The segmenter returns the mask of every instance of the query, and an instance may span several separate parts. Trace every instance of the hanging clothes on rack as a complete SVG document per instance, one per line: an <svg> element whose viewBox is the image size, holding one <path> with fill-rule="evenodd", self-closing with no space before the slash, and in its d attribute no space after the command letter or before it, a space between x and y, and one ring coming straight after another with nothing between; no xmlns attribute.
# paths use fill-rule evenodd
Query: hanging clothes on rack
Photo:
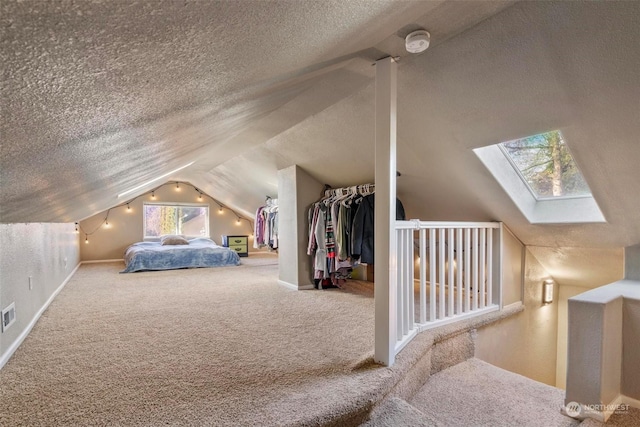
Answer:
<svg viewBox="0 0 640 427"><path fill-rule="evenodd" d="M360 262L367 263L373 263L373 202L375 187L372 183L364 185L325 190L324 197L312 205L308 212L309 228L309 243L307 247L307 254L314 257L314 281L317 288L338 287L351 275L352 268ZM399 218L404 219L404 209L398 199ZM366 207L361 207L366 199Z"/></svg>
<svg viewBox="0 0 640 427"><path fill-rule="evenodd" d="M256 212L254 224L254 248L258 249L265 247L269 247L269 249L278 249L278 206L277 199L273 199L267 196L264 206L260 206Z"/></svg>
<svg viewBox="0 0 640 427"><path fill-rule="evenodd" d="M363 198L355 215L352 232L352 256L365 264L374 264L374 223L375 201L375 194L371 194ZM396 220L406 220L404 208L400 200L396 198Z"/></svg>

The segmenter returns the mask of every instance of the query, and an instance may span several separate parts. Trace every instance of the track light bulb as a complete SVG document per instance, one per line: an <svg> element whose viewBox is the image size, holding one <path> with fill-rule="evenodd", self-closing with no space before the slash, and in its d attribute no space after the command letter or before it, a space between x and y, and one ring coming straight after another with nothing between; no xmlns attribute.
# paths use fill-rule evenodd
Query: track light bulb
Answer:
<svg viewBox="0 0 640 427"><path fill-rule="evenodd" d="M242 222L241 221L239 217L236 222L238 225Z"/></svg>
<svg viewBox="0 0 640 427"><path fill-rule="evenodd" d="M155 192L153 191L152 190L151 199L154 200L156 199Z"/></svg>
<svg viewBox="0 0 640 427"><path fill-rule="evenodd" d="M85 244L88 244L89 243L88 238L87 234L86 236L85 234Z"/></svg>
<svg viewBox="0 0 640 427"><path fill-rule="evenodd" d="M180 187L178 181L176 184L176 191L180 191Z"/></svg>
<svg viewBox="0 0 640 427"><path fill-rule="evenodd" d="M219 214L222 214L223 213L223 209L221 206L219 209Z"/></svg>
<svg viewBox="0 0 640 427"><path fill-rule="evenodd" d="M130 211L131 211L131 209L129 203L127 203L127 210Z"/></svg>

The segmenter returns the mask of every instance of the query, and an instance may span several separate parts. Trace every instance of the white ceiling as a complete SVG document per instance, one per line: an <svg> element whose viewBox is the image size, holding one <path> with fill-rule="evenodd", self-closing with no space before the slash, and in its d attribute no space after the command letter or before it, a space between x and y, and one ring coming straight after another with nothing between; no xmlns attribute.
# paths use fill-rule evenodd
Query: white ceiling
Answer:
<svg viewBox="0 0 640 427"><path fill-rule="evenodd" d="M187 163L197 163L169 178L186 180L249 216L267 195L277 195L277 170L297 163L322 182L337 186L373 181L373 61L390 54L401 56L398 68L398 168L402 172L397 189L410 215L427 220L503 220L526 245L568 249L565 265L621 264L619 248L640 242L640 168L636 167L640 157L640 2L614 2L354 1L275 1L105 2L1 2L2 88L0 222L75 222L121 202L116 195ZM530 225L471 149L554 129L561 129L608 222L604 224ZM402 48L404 35L420 26L432 32L432 46L423 54L408 57ZM543 260L554 251L539 250L540 261L553 272L565 268Z"/></svg>

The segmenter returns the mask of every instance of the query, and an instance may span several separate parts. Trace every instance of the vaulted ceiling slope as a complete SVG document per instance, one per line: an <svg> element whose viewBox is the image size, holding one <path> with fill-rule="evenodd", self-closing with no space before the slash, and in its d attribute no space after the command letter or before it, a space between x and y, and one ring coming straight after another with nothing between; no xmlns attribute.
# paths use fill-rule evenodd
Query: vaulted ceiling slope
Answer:
<svg viewBox="0 0 640 427"><path fill-rule="evenodd" d="M502 220L527 244L545 247L620 247L640 242L640 191L640 143L640 2L337 1L53 2L2 2L2 52L3 59L0 218L1 222L76 221L121 202L115 195L195 160L194 164L168 178L187 180L249 216L267 195L277 194L277 170L297 163L319 180L337 186L373 181L374 60L387 55L401 56L398 67L398 166L402 173L397 189L412 216L436 220ZM531 225L473 153L472 149L553 129L561 129L608 222L604 224L560 225ZM432 32L432 46L423 54L409 57L402 49L404 35L421 26Z"/></svg>

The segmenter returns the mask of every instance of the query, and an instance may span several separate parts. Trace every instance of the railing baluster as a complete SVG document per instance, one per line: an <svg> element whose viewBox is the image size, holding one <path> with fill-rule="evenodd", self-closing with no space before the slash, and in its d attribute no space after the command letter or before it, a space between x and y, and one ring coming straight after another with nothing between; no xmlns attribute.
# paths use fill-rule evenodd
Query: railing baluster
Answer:
<svg viewBox="0 0 640 427"><path fill-rule="evenodd" d="M455 270L456 276L456 287L457 291L456 306L456 313L461 315L462 311L462 294L463 296L462 273L461 269L462 267L462 229L458 228L456 230L456 253L454 263Z"/></svg>
<svg viewBox="0 0 640 427"><path fill-rule="evenodd" d="M426 255L426 229L419 229L420 243L419 253L420 269L420 323L422 324L426 323L426 262L427 264Z"/></svg>
<svg viewBox="0 0 640 427"><path fill-rule="evenodd" d="M454 316L454 296L455 292L454 283L454 270L453 266L454 254L454 247L455 243L454 238L454 230L451 228L448 229L447 243L448 255L447 253L448 269L448 277L447 281L448 297L448 316Z"/></svg>
<svg viewBox="0 0 640 427"><path fill-rule="evenodd" d="M438 290L439 314L438 318L442 319L446 317L445 306L446 293L445 284L445 232L444 228L439 228L438 245L439 249L438 258Z"/></svg>
<svg viewBox="0 0 640 427"><path fill-rule="evenodd" d="M493 235L494 229L487 229L487 305L493 305L493 242Z"/></svg>
<svg viewBox="0 0 640 427"><path fill-rule="evenodd" d="M486 254L486 228L482 228L478 231L480 232L479 255L479 277L480 281L479 296L479 308L485 308L486 284L485 270Z"/></svg>
<svg viewBox="0 0 640 427"><path fill-rule="evenodd" d="M478 310L478 246L478 228L474 228L472 235L473 236L472 243L472 263L473 261L472 270L472 310Z"/></svg>
<svg viewBox="0 0 640 427"><path fill-rule="evenodd" d="M406 268L402 268L403 272L402 277L402 286L399 287L400 289L402 300L403 317L402 320L402 330L404 336L408 333L408 307L406 295L406 281L407 273L405 269ZM404 261L406 258L406 230L402 230L402 244L401 248L403 257L403 261L400 265L404 266Z"/></svg>
<svg viewBox="0 0 640 427"><path fill-rule="evenodd" d="M414 270L413 265L414 253L413 240L414 231L410 229L407 230L407 243L406 248L407 250L406 267L408 275L407 280L407 293L409 312L408 318L409 322L409 330L413 330L415 321L415 312L414 289Z"/></svg>
<svg viewBox="0 0 640 427"><path fill-rule="evenodd" d="M436 230L432 228L429 231L429 259L430 293L430 311L429 315L430 321L436 321L436 252Z"/></svg>
<svg viewBox="0 0 640 427"><path fill-rule="evenodd" d="M465 294L464 312L470 311L471 285L471 269L470 254L471 250L470 241L470 229L466 227L465 232L464 243L465 245L464 254L464 267L463 265L464 272Z"/></svg>
<svg viewBox="0 0 640 427"><path fill-rule="evenodd" d="M401 340L403 336L403 317L404 319L403 307L404 305L402 299L403 292L402 291L402 268L398 268L397 274L398 280L396 292L397 296L396 302L397 310L397 320L396 325L397 337L397 341ZM403 265L402 261L403 247L402 241L403 235L403 230L398 230L397 238L398 256L400 258L398 261L398 265L401 266Z"/></svg>

